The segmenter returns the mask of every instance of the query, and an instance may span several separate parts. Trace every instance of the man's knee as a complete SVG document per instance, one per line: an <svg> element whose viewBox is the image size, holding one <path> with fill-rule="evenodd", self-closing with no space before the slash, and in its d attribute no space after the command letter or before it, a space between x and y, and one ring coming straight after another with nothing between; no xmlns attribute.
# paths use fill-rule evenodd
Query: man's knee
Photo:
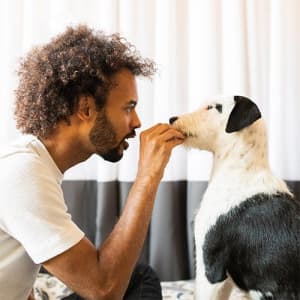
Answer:
<svg viewBox="0 0 300 300"><path fill-rule="evenodd" d="M138 264L135 269L132 275L127 292L126 293L124 299L130 300L133 299L154 300L158 300L162 299L162 293L161 289L160 280L158 276L154 270L149 265L143 264Z"/></svg>

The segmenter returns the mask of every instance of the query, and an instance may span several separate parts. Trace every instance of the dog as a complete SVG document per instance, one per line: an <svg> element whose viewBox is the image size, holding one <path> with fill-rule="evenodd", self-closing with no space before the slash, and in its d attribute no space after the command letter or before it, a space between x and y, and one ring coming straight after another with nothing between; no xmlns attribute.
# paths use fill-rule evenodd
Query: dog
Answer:
<svg viewBox="0 0 300 300"><path fill-rule="evenodd" d="M267 131L258 106L249 98L242 96L231 96L218 99L205 103L198 111L170 118L169 123L186 135L185 147L209 151L213 153L213 165L208 185L195 218L196 273L195 288L195 300L206 300L248 299L257 300L293 300L300 299L300 205L291 192L284 181L274 176L269 166L268 157Z"/></svg>

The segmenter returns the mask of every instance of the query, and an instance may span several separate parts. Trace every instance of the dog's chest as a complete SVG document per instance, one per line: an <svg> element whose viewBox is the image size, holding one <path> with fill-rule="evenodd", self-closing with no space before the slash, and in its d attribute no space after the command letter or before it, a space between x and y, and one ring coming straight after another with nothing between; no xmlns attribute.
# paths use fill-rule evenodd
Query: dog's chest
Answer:
<svg viewBox="0 0 300 300"><path fill-rule="evenodd" d="M195 230L196 236L201 243L204 241L205 235L211 226L215 224L219 216L227 213L234 204L234 202L230 195L225 195L229 192L222 190L216 191L218 190L213 190L208 187L208 188L202 200L198 211L196 215L195 222Z"/></svg>
<svg viewBox="0 0 300 300"><path fill-rule="evenodd" d="M195 228L194 226L197 251L199 251L204 242L206 234L209 230L217 221L220 216L226 214L235 207L240 205L242 202L256 194L273 194L279 191L289 193L285 183L281 180L273 176L269 169L265 168L265 169L256 170L255 168L248 171L240 168L219 168L218 172L214 173L205 192L195 219Z"/></svg>
<svg viewBox="0 0 300 300"><path fill-rule="evenodd" d="M245 200L257 192L249 185L245 184L245 182L237 181L231 184L223 181L222 183L216 183L214 182L210 183L204 195L195 219L195 231L198 242L202 244L204 242L205 236L208 231L216 222L221 215L225 215L233 208L237 206Z"/></svg>

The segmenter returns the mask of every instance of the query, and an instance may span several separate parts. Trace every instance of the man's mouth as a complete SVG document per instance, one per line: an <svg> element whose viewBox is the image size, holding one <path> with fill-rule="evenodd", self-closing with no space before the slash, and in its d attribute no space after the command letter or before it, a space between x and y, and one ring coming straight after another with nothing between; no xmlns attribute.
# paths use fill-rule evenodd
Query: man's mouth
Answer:
<svg viewBox="0 0 300 300"><path fill-rule="evenodd" d="M121 146L122 144L124 150L127 150L129 146L128 139L133 138L136 136L135 132L133 132L131 133L125 137L121 143Z"/></svg>
<svg viewBox="0 0 300 300"><path fill-rule="evenodd" d="M125 140L123 140L123 149L126 150L128 149L129 145L129 143Z"/></svg>

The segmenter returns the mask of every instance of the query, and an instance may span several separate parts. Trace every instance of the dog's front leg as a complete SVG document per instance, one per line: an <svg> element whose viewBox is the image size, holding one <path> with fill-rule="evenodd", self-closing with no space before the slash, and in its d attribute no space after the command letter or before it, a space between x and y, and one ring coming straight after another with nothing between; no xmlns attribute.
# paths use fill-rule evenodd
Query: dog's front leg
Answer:
<svg viewBox="0 0 300 300"><path fill-rule="evenodd" d="M202 278L197 278L196 282L195 299L196 300L217 300L217 292L218 288L217 285L219 284L212 284L208 282L208 280L204 277Z"/></svg>
<svg viewBox="0 0 300 300"><path fill-rule="evenodd" d="M205 276L197 276L196 280L195 295L196 295L195 299L198 300L229 300L230 298L231 293L233 289L233 286L231 281L227 279L224 281L219 283L213 284L210 283Z"/></svg>
<svg viewBox="0 0 300 300"><path fill-rule="evenodd" d="M227 277L224 281L212 284L207 278L205 274L205 266L203 258L203 252L201 247L198 247L197 251L196 260L197 258L196 265L196 271L195 294L195 300L230 300L230 295L233 289L234 285L230 277ZM197 239L196 242L197 244Z"/></svg>
<svg viewBox="0 0 300 300"><path fill-rule="evenodd" d="M203 244L203 237L201 240L201 235L197 235L195 240L196 242L196 274L195 297L196 300L229 300L233 287L233 283L231 279L225 275L223 281L215 283L211 283L208 279L205 266L203 254L203 249L201 245Z"/></svg>

